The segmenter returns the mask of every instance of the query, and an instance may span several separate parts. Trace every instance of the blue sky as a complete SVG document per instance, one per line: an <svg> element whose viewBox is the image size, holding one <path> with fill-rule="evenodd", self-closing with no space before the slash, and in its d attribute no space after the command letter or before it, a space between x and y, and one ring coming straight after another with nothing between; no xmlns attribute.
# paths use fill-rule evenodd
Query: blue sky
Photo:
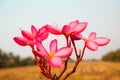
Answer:
<svg viewBox="0 0 120 80"><path fill-rule="evenodd" d="M111 40L110 44L106 46L99 48L99 50L95 52L94 52L87 50L86 51L84 58L85 59L91 59L93 58L100 59L102 56L103 55L112 50L116 50L116 49L120 48L120 23L120 0L0 0L0 49L1 49L6 52L13 52L14 54L22 56L22 57L33 56L29 47L22 47L17 45L12 39L15 36L20 36L20 33L19 28L27 30L30 30L30 26L33 25L34 25L38 28L46 24L59 24L61 27L65 24L69 24L68 23L74 20L84 21L88 22L88 25L86 29L82 34L87 37L91 31L97 32L98 36L102 36L110 38ZM45 44L48 48L49 41L49 40L45 42ZM60 44L61 46L64 42L63 39L62 40L59 36L58 40L60 38L62 42ZM54 38L53 36L49 38L51 39ZM74 55L71 57L74 58Z"/></svg>

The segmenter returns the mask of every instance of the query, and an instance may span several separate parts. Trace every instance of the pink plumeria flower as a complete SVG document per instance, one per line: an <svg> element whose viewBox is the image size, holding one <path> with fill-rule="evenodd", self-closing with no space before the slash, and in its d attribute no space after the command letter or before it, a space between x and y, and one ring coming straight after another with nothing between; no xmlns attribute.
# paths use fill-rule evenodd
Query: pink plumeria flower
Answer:
<svg viewBox="0 0 120 80"><path fill-rule="evenodd" d="M85 46L89 49L93 51L94 51L98 50L98 46L103 46L107 45L110 41L110 39L103 37L97 37L96 39L96 33L95 32L91 32L88 38L88 39L83 38L85 42Z"/></svg>
<svg viewBox="0 0 120 80"><path fill-rule="evenodd" d="M86 26L87 26L87 22L80 22L77 20L71 22L67 25L63 26L63 27L61 30L60 27L57 25L50 25L46 26L47 30L53 34L58 35L64 34L66 37L70 36L73 40L77 40L81 39L81 35L82 36L80 33L85 30Z"/></svg>
<svg viewBox="0 0 120 80"><path fill-rule="evenodd" d="M86 26L87 26L87 22L80 22L77 20L75 21L70 22L67 26L66 24L62 29L62 33L67 37L70 36L72 38L70 39L76 40L81 39L81 34L80 33L85 30Z"/></svg>
<svg viewBox="0 0 120 80"><path fill-rule="evenodd" d="M39 50L38 54L39 52L43 57L47 59L48 65L53 67L60 68L62 67L62 59L64 58L68 58L72 53L72 48L68 47L63 47L59 49L58 50L57 40L55 39L56 40L52 40L49 46L50 50L50 52L48 53L42 44L39 40L36 41L36 45Z"/></svg>
<svg viewBox="0 0 120 80"><path fill-rule="evenodd" d="M44 29L44 26L37 31L37 30L32 24L31 28L31 32L23 30L21 30L21 33L23 37L15 37L13 38L16 43L22 46L27 46L28 45L33 46L35 42L36 39L40 39L41 41L47 38L48 36L48 31L47 31L45 27ZM47 25L46 24L46 26L47 26Z"/></svg>

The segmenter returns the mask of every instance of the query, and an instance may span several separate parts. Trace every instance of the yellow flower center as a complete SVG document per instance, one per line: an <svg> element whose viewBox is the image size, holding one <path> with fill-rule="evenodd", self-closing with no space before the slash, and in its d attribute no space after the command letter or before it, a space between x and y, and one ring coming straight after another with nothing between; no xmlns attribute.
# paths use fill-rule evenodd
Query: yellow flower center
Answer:
<svg viewBox="0 0 120 80"><path fill-rule="evenodd" d="M49 58L54 58L55 57L55 53L50 53L49 56Z"/></svg>
<svg viewBox="0 0 120 80"><path fill-rule="evenodd" d="M86 42L92 42L92 40L88 39L87 38Z"/></svg>
<svg viewBox="0 0 120 80"><path fill-rule="evenodd" d="M72 31L72 30L70 30L65 34L70 35Z"/></svg>

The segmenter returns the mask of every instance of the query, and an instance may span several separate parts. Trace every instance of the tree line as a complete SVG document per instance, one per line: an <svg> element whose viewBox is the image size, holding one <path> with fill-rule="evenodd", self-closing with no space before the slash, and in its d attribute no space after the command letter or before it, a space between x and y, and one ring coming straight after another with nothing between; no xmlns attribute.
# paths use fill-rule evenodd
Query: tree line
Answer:
<svg viewBox="0 0 120 80"><path fill-rule="evenodd" d="M108 52L107 54L102 57L103 62L104 61L107 61L120 62L120 49L116 49L118 50Z"/></svg>
<svg viewBox="0 0 120 80"><path fill-rule="evenodd" d="M13 55L13 53L12 52L8 53L4 52L0 49L0 68L7 68L11 67L24 66L31 65L35 65L36 63L35 59L31 58L33 57L21 58L18 54L17 56Z"/></svg>
<svg viewBox="0 0 120 80"><path fill-rule="evenodd" d="M0 49L0 68L6 68L13 67L22 66L35 65L36 63L35 59L31 57L21 58L18 54L17 56L13 55L13 53L12 52L8 53L4 52ZM118 50L108 52L107 54L102 56L102 60L105 61L111 61L116 62L120 62L120 49L116 49Z"/></svg>

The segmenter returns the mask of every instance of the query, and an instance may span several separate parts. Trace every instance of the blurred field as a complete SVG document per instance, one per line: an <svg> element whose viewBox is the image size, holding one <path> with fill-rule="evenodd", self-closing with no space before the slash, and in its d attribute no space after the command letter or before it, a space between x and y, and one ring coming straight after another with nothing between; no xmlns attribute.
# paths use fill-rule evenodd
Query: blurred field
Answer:
<svg viewBox="0 0 120 80"><path fill-rule="evenodd" d="M78 67L76 72L67 79L68 80L120 80L120 63L106 62L81 62ZM0 80L47 80L44 76L43 77L41 73L40 75L40 71L38 67L39 66L29 66L27 67L12 68L8 69L0 69ZM73 66L74 64L75 63L70 63L67 71L65 72L69 72ZM53 69L53 71L51 72L56 73L54 72L59 73L61 69Z"/></svg>

